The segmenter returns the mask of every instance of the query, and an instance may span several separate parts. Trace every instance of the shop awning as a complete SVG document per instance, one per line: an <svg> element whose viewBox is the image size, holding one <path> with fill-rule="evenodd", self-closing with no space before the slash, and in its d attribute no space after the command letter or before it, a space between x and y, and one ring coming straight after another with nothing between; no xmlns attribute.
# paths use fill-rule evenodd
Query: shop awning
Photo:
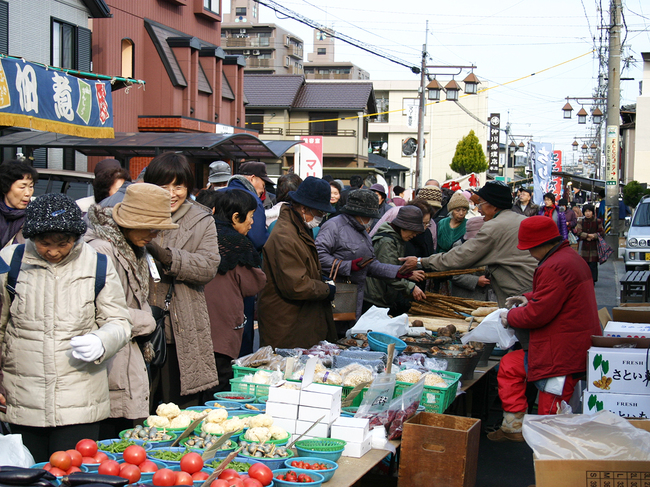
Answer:
<svg viewBox="0 0 650 487"><path fill-rule="evenodd" d="M0 146L14 147L53 148L66 148L73 149L89 156L113 157L119 159L126 159L134 157L153 157L165 151L178 151L195 158L259 159L280 159L286 150L301 141L276 141L285 143L268 145L253 135L247 133L225 134L203 133L166 133L154 132L132 133L116 133L113 139L99 139L69 136L48 132L25 131L14 133L0 137Z"/></svg>

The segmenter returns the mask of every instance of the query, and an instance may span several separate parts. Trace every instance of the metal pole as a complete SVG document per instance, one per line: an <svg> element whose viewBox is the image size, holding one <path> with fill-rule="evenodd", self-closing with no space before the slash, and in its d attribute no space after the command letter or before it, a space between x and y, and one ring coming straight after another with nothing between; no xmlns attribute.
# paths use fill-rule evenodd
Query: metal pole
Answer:
<svg viewBox="0 0 650 487"><path fill-rule="evenodd" d="M426 42L423 46L422 57L421 75L419 91L418 131L417 142L416 164L415 169L415 189L421 188L421 171L423 159L424 135L425 100L426 61Z"/></svg>
<svg viewBox="0 0 650 487"><path fill-rule="evenodd" d="M619 205L618 199L619 189L619 177L618 173L619 157L620 109L620 68L621 46L621 0L611 0L610 7L610 22L608 69L607 109L606 150L606 163L607 167L606 176L606 207L612 211L612 231L608 238L609 244L614 250L614 256L618 255L618 227Z"/></svg>

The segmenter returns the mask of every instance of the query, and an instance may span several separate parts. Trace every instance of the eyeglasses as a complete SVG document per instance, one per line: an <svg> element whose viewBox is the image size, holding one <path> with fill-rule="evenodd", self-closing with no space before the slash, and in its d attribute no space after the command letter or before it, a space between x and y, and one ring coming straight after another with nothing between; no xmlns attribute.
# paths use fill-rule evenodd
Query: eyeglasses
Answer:
<svg viewBox="0 0 650 487"><path fill-rule="evenodd" d="M187 187L183 185L179 185L173 186L169 185L165 185L160 187L168 191L172 192L176 194L182 194L182 193L187 191Z"/></svg>
<svg viewBox="0 0 650 487"><path fill-rule="evenodd" d="M487 203L487 201L483 201L476 204L477 209L478 208L479 208L483 205Z"/></svg>

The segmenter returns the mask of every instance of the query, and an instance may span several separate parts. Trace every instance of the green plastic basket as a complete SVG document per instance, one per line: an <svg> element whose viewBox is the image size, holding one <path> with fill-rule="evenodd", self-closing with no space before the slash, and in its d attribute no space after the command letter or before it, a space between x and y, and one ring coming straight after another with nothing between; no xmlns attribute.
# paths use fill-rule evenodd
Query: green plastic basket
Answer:
<svg viewBox="0 0 650 487"><path fill-rule="evenodd" d="M268 396L269 392L269 385L265 384L261 384L248 382L244 382L241 378L234 378L230 379L231 391L233 392L237 392L253 394L257 397Z"/></svg>
<svg viewBox="0 0 650 487"><path fill-rule="evenodd" d="M421 399L420 404L424 407L426 412L430 412L442 414L455 399L458 385L462 374L454 372L431 370L435 373L441 376L448 385L446 388L433 386L424 386L424 390ZM394 397L398 397L409 387L414 385L410 383L397 381L396 384Z"/></svg>
<svg viewBox="0 0 650 487"><path fill-rule="evenodd" d="M295 443L295 446L306 450L310 450L316 452L334 452L342 449L346 446L347 442L343 440L328 438L311 438L309 439L300 440Z"/></svg>
<svg viewBox="0 0 650 487"><path fill-rule="evenodd" d="M269 370L265 369L246 367L243 367L235 365L232 366L233 372L233 378L240 378L250 374L254 374L259 371L263 371L271 373L274 372Z"/></svg>

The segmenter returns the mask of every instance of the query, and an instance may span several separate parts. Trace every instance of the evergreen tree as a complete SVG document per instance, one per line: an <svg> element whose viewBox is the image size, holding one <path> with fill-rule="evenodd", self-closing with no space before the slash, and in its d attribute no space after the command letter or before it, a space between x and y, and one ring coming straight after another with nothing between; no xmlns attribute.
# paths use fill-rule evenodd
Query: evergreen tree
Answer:
<svg viewBox="0 0 650 487"><path fill-rule="evenodd" d="M458 142L454 156L450 165L452 170L462 175L468 174L473 172L478 173L484 172L488 169L488 165L485 154L477 136L472 129L469 133Z"/></svg>

